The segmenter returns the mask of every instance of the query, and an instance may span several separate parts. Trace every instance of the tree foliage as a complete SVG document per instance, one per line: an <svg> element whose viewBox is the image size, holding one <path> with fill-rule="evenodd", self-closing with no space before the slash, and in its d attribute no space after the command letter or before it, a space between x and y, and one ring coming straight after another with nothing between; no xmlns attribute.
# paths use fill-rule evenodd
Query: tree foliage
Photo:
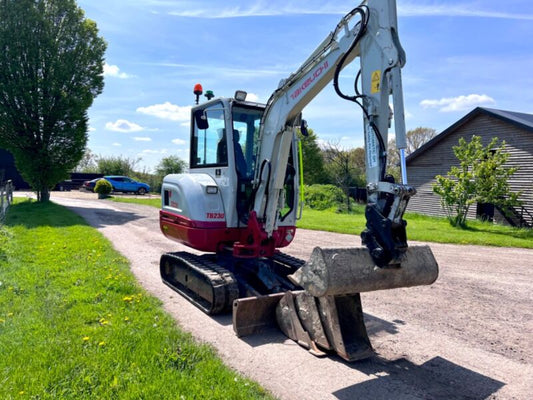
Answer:
<svg viewBox="0 0 533 400"><path fill-rule="evenodd" d="M325 163L325 168L332 183L341 188L345 195L346 207L350 210L351 208L349 192L349 188L353 186L365 186L365 151L361 148L346 150L341 148L335 144L329 143L323 152Z"/></svg>
<svg viewBox="0 0 533 400"><path fill-rule="evenodd" d="M459 162L459 166L452 166L446 177L439 174L433 187L434 192L441 196L441 202L453 226L465 226L466 218L471 205L478 203L490 203L504 208L518 204L518 194L511 192L508 181L518 168L504 167L509 157L509 153L505 152L505 140L498 144L498 137L493 138L489 144L484 147L479 136L474 135L469 143L463 138L459 139L459 145L453 147L454 153Z"/></svg>
<svg viewBox="0 0 533 400"><path fill-rule="evenodd" d="M183 160L176 156L169 156L163 158L156 167L156 175L163 177L169 174L179 174L184 172L187 167L187 163Z"/></svg>
<svg viewBox="0 0 533 400"><path fill-rule="evenodd" d="M318 138L312 129L308 129L308 136L303 136L300 132L298 135L300 139L302 147L303 171L303 175L304 183L309 185L316 184L326 183L328 179L324 166L324 159L320 148L317 142Z"/></svg>
<svg viewBox="0 0 533 400"><path fill-rule="evenodd" d="M87 111L94 99L103 89L103 63L106 43L98 34L96 24L85 18L82 10L78 8L74 0L1 0L0 5L0 145L13 153L17 167L24 179L37 191L40 200L45 201L49 199L49 189L66 177L68 171L72 170L82 158L87 140Z"/></svg>
<svg viewBox="0 0 533 400"><path fill-rule="evenodd" d="M97 166L97 172L106 175L120 175L133 176L136 166L141 159L135 159L127 157L117 156L113 156L109 157L98 157L96 162Z"/></svg>
<svg viewBox="0 0 533 400"><path fill-rule="evenodd" d="M406 156L411 154L418 149L427 142L435 137L437 133L435 129L426 127L417 127L417 128L410 130L406 133L406 142L407 146L406 151Z"/></svg>
<svg viewBox="0 0 533 400"><path fill-rule="evenodd" d="M410 130L406 133L406 144L405 155L407 156L413 153L430 140L435 137L437 133L435 129L426 127L417 127L417 128ZM400 161L400 155L399 151L396 147L396 139L390 139L388 143L387 156L387 173L393 176L399 182L401 178Z"/></svg>

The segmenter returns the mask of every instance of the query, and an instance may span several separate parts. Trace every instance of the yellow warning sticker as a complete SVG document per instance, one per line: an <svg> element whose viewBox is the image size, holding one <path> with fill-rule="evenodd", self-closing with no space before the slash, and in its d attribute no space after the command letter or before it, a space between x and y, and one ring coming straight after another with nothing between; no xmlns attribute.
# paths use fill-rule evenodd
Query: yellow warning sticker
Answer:
<svg viewBox="0 0 533 400"><path fill-rule="evenodd" d="M373 72L371 78L371 92L372 94L381 92L380 91L381 75L381 71L379 70L377 70Z"/></svg>

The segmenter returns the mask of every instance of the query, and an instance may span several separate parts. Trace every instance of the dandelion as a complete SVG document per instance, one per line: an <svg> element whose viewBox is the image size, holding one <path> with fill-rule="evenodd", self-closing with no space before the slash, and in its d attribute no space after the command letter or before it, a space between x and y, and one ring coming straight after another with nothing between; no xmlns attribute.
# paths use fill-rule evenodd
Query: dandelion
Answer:
<svg viewBox="0 0 533 400"><path fill-rule="evenodd" d="M105 346L107 344L103 341L102 341L100 342L99 342L98 346L101 347Z"/></svg>
<svg viewBox="0 0 533 400"><path fill-rule="evenodd" d="M82 340L85 342L89 341L90 339L90 337L86 336L84 336Z"/></svg>
<svg viewBox="0 0 533 400"><path fill-rule="evenodd" d="M129 317L127 316L125 316L124 319L124 321L127 321L125 322L129 321Z"/></svg>
<svg viewBox="0 0 533 400"><path fill-rule="evenodd" d="M135 299L131 296L125 296L124 298L123 296L123 301L127 302L131 302Z"/></svg>
<svg viewBox="0 0 533 400"><path fill-rule="evenodd" d="M25 391L19 391L19 395L24 395L25 393Z"/></svg>
<svg viewBox="0 0 533 400"><path fill-rule="evenodd" d="M8 317L12 317L14 315L13 312L9 312L7 315Z"/></svg>

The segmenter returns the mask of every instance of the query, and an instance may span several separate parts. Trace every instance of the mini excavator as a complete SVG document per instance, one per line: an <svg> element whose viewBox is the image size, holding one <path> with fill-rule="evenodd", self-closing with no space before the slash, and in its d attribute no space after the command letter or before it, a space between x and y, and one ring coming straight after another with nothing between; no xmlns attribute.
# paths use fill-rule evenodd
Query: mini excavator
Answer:
<svg viewBox="0 0 533 400"><path fill-rule="evenodd" d="M190 169L188 173L166 175L162 187L161 231L167 237L198 251L193 253L182 251L163 254L159 262L162 281L209 315L232 311L234 330L238 336L250 335L274 323L289 337L316 355L336 353L348 362L370 357L373 351L364 323L360 292L432 284L438 277L438 266L429 246L407 246L406 223L403 216L409 200L417 191L407 184L405 157L406 140L401 73L406 58L398 37L395 0L366 0L343 17L335 28L297 70L281 82L266 104L246 101L247 92L237 91L233 98L214 97L211 91L206 92L207 101L198 105L203 90L200 84L195 86L196 103L191 112ZM367 192L366 227L360 236L365 247L324 249L316 246L307 262L278 251L293 241L303 205L300 198L301 155L296 130L307 131L301 112L331 81L339 97L357 104L363 110ZM389 104L392 97L396 140L401 159L402 183L396 182L386 171L388 131L393 115ZM355 78L355 95L344 94L339 85L339 73L358 56L361 69Z"/></svg>

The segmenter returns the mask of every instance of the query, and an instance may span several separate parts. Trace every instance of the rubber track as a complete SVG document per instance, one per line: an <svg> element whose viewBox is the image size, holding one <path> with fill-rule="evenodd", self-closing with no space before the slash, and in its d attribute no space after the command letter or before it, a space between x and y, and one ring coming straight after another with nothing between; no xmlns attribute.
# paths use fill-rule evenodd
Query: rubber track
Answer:
<svg viewBox="0 0 533 400"><path fill-rule="evenodd" d="M291 273L293 273L294 272L305 264L305 261L301 259L297 258L281 252L276 252L273 257L273 259L275 262L291 269Z"/></svg>
<svg viewBox="0 0 533 400"><path fill-rule="evenodd" d="M239 297L239 291L237 282L231 272L211 261L206 257L199 256L186 252L165 253L161 258L160 269L163 282L182 295L205 312L212 315L231 310L234 300ZM163 259L170 258L174 260L176 264L182 264L186 270L195 275L212 288L214 301L206 307L207 300L199 301L199 296L195 296L180 289L180 286L175 285L164 276L163 269Z"/></svg>

